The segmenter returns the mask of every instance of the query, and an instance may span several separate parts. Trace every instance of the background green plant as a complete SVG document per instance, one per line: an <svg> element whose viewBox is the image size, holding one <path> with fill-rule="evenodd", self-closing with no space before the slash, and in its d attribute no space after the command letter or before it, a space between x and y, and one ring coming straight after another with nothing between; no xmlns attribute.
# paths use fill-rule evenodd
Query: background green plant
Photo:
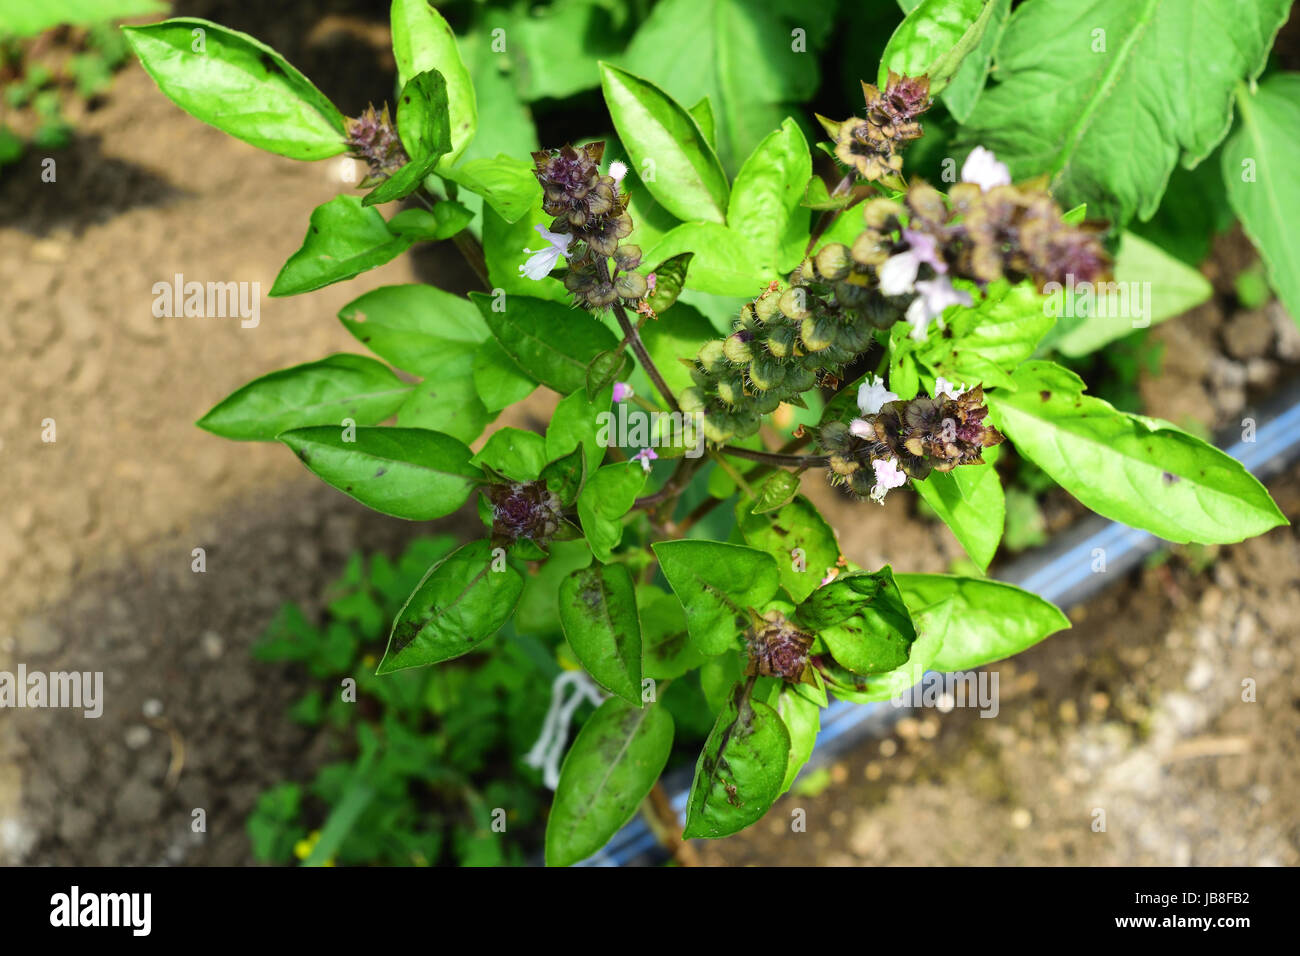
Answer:
<svg viewBox="0 0 1300 956"><path fill-rule="evenodd" d="M800 442L796 427L841 422L854 412L855 387L875 368L904 402L946 380L983 386L993 421L1014 444L1021 493L1052 480L1094 511L1181 543L1235 542L1285 521L1265 491L1239 464L1187 431L1104 401L1062 363L1113 350L1121 384L1132 379L1131 321L1051 312L1035 285L997 280L919 340L901 322L879 331L846 369L847 387L796 396L763 433L711 446L704 466L665 445L650 476L594 438L615 378L629 381L646 409L674 408L700 349L731 331L738 312L767 283L781 284L808 252L856 240L864 223L842 209L858 198L800 103L832 83L861 79L864 46L881 82L894 69L929 75L940 103L908 158L907 175L945 184L972 146L992 147L1019 180L1045 174L1069 224L1104 217L1117 280L1151 283L1154 324L1176 316L1209 296L1185 222L1199 221L1208 235L1228 221L1221 196L1259 245L1273 286L1292 310L1296 194L1282 163L1300 128L1289 74L1260 75L1290 3L1189 0L1181 4L1092 0L1082 9L1066 0L936 0L844 10L846 29L834 40L836 5L663 0L653 7L557 2L534 14L520 8L476 7L460 37L425 0L394 0L392 14L398 131L408 159L364 196L342 195L319 207L271 294L299 294L354 277L425 241L454 240L486 291L463 297L427 286L382 287L344 308L340 321L381 360L337 355L261 377L215 406L199 424L225 438L282 441L319 477L379 512L411 520L437 519L474 499L495 535L492 489L538 487L555 498L556 540L510 539L508 561L486 537L438 557L397 612L380 674L451 660L546 619L528 596L541 579L565 642L550 649L575 660L612 696L586 721L568 754L548 823L547 860L572 864L605 842L651 789L697 703L668 703L671 693L703 699L711 727L693 784L685 835L720 837L752 824L790 784L811 751L827 694L858 702L887 700L931 669L970 669L1015 654L1068 624L1057 609L1028 593L981 577L1003 539L1009 505L998 466L983 463L912 480L920 497L952 530L978 573L962 576L909 574L842 563L834 532L784 469L816 466L816 458L766 451L767 442ZM609 114L545 140L599 141L632 168L622 183L646 267L684 278L639 333L622 307L595 317L572 309L558 278L526 279L518 271L535 227L550 224L527 153L539 144L528 114L557 98L593 96L597 87ZM346 117L304 76L253 37L187 17L127 31L136 53L162 90L188 112L254 145L296 159L327 159L359 147ZM742 637L779 618L808 631L819 667L807 683L745 673ZM358 759L329 792L334 811L312 853L328 859L371 809L381 753L358 729ZM541 385L562 396L545 435L504 427L473 451L488 424ZM269 819L295 818L290 791L267 800ZM846 65L837 78L823 65L833 42ZM420 204L386 217L377 206L410 197ZM1170 49L1193 50L1200 68L1190 75ZM1204 164L1220 148L1221 191ZM589 767L606 767L605 785L588 787ZM875 190L897 200L901 183L881 182ZM645 678L667 687L645 698ZM790 566L797 547L809 566Z"/></svg>

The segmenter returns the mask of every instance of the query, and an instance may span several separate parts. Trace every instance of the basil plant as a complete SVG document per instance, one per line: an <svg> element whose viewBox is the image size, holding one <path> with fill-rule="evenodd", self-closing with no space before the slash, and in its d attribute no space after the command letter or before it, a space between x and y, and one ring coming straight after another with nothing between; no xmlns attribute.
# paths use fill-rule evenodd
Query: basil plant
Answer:
<svg viewBox="0 0 1300 956"><path fill-rule="evenodd" d="M1193 167L1228 135L1234 102L1261 117L1247 135L1274 136L1295 100L1256 82L1289 4L1280 0L1188 0L1139 8L1118 0L956 0L910 2L852 116L793 113L764 131L731 175L716 149L721 129L733 145L747 108L742 84L730 101L679 102L652 80L612 62L589 62L611 125L590 140L486 156L474 143L509 122L442 16L424 0L393 0L392 41L399 83L394 105L349 118L277 52L249 36L193 17L124 28L135 53L164 94L197 118L257 147L303 162L345 157L365 167L362 184L312 210L301 248L281 268L270 295L300 295L359 275L424 242L454 241L480 289L463 296L420 284L379 287L344 307L338 318L370 354L336 354L259 377L216 404L198 425L226 439L281 442L322 480L385 516L426 522L475 504L484 532L431 566L396 618L378 673L437 664L472 652L504 627L533 588L559 613L565 665L584 670L599 701L564 756L545 836L548 863L572 864L599 850L651 794L674 746L674 718L660 702L669 683L696 680L716 718L696 764L683 837L724 838L760 820L809 759L827 700L888 701L927 673L974 669L1026 649L1069 623L1040 597L981 576L909 573L855 564L800 485L823 477L868 510L892 495L920 495L983 572L1003 535L1004 491L994 461L1007 443L1092 511L1175 542L1234 543L1286 522L1264 488L1234 459L1171 423L1116 410L1050 356L1059 341L1104 342L1169 315L1137 294L1117 315L1068 307L1092 289L1121 294L1169 257L1126 231L1131 219L1152 216L1176 162ZM559 395L545 433L489 425L540 387ZM690 30L688 5L665 0L643 25L666 51ZM1261 184L1240 200L1242 217L1274 260ZM909 175L909 154L924 155L927 124L942 131L940 176ZM1231 152L1257 156L1261 178L1283 171L1264 162L1279 145L1231 142ZM770 70L804 51L765 50Z"/></svg>

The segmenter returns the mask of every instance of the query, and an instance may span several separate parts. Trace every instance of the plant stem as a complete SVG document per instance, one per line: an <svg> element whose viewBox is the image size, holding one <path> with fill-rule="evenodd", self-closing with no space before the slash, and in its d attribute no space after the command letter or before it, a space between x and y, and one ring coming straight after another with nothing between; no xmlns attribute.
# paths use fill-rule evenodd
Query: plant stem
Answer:
<svg viewBox="0 0 1300 956"><path fill-rule="evenodd" d="M456 233L452 238L455 245L484 288L490 292L493 288L488 276L484 252L478 240L465 228ZM418 190L410 195L429 210L433 210L435 204ZM453 184L448 180L449 194L453 199L452 192Z"/></svg>
<svg viewBox="0 0 1300 956"><path fill-rule="evenodd" d="M680 413L680 408L674 395L649 355L637 331L637 327L632 324L623 305L617 299L613 305L613 310L621 330L623 331L626 343L631 346L643 368L665 401L673 412ZM604 257L597 257L598 273L603 281L611 281L608 263Z"/></svg>
<svg viewBox="0 0 1300 956"><path fill-rule="evenodd" d="M661 781L657 781L651 791L643 807L647 822L657 839L670 853L679 866L699 866L700 862L695 849L680 837L681 822L672 807L671 802Z"/></svg>
<svg viewBox="0 0 1300 956"><path fill-rule="evenodd" d="M798 468L819 467L826 465L828 461L827 456L804 455L796 455L768 452L728 445L721 448L720 453L782 467L794 467Z"/></svg>

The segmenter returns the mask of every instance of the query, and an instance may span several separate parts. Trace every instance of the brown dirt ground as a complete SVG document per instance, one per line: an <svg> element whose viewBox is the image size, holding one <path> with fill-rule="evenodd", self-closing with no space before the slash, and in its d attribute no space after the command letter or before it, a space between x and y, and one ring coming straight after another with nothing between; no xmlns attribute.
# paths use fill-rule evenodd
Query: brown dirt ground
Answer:
<svg viewBox="0 0 1300 956"><path fill-rule="evenodd" d="M0 669L104 670L107 702L99 721L54 711L6 711L0 718L0 863L241 864L250 860L243 822L260 788L289 777L300 779L329 755L326 742L282 718L299 678L251 661L246 650L283 600L318 609L320 591L355 548L395 550L421 527L379 517L317 482L282 448L217 440L191 423L218 399L261 373L337 351L361 351L333 316L344 303L378 285L420 280L455 288L466 280L442 249L403 258L356 280L293 299L262 299L261 326L243 330L236 319L154 319L151 286L180 272L190 279L271 283L279 264L299 245L309 210L341 189L336 163L298 164L261 153L183 115L134 67L119 75L104 105L77 118L77 144L57 156L58 182L40 183L38 156L6 171L0 185L0 284L8 318L0 327L0 351L10 399L0 406L0 484L14 491L0 509ZM1196 574L1177 562L1120 585L1075 630L1002 667L1002 719L928 713L832 767L835 784L819 798L788 798L754 831L704 850L711 862L988 862L1297 862L1294 623L1298 618L1296 535L1288 528L1226 551L1211 573ZM1176 377L1142 386L1153 415L1224 423L1300 357L1300 334L1276 308L1227 316L1220 301L1156 330ZM180 12L213 16L280 46L350 112L386 95L384 36L353 15L366 4L330 3L334 25L312 30L277 13L196 1ZM863 564L943 571L962 553L945 527L918 518L904 495L878 509L851 505L818 481L807 488L840 531L845 555ZM1092 807L1108 809L1111 839L1088 841ZM793 839L786 825L794 804L809 808L809 833ZM1240 675L1258 678L1259 703L1234 705ZM1300 513L1296 472L1278 486L1289 515ZM190 572L193 547L207 549L207 573ZM206 810L208 833L190 832L193 809ZM57 442L40 441L44 418L56 419ZM441 524L454 530L475 519L461 515ZM1215 257L1228 263L1239 240Z"/></svg>

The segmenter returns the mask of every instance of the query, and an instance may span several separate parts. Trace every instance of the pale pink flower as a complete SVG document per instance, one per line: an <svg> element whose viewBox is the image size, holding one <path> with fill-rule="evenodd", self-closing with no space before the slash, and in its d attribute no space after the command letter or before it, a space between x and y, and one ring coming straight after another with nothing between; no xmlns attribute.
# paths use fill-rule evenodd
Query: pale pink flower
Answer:
<svg viewBox="0 0 1300 956"><path fill-rule="evenodd" d="M623 382L615 382L613 388L612 397L614 402L621 402L631 398L634 394L634 390L630 384Z"/></svg>
<svg viewBox="0 0 1300 956"><path fill-rule="evenodd" d="M888 491L902 485L906 482L906 475L899 469L897 460L893 457L886 459L873 459L872 465L875 472L876 482L871 491L870 498L875 501L882 504Z"/></svg>
<svg viewBox="0 0 1300 956"><path fill-rule="evenodd" d="M644 472L649 473L651 469L651 461L658 459L657 453L652 448L646 448L632 456L632 461L639 461Z"/></svg>

